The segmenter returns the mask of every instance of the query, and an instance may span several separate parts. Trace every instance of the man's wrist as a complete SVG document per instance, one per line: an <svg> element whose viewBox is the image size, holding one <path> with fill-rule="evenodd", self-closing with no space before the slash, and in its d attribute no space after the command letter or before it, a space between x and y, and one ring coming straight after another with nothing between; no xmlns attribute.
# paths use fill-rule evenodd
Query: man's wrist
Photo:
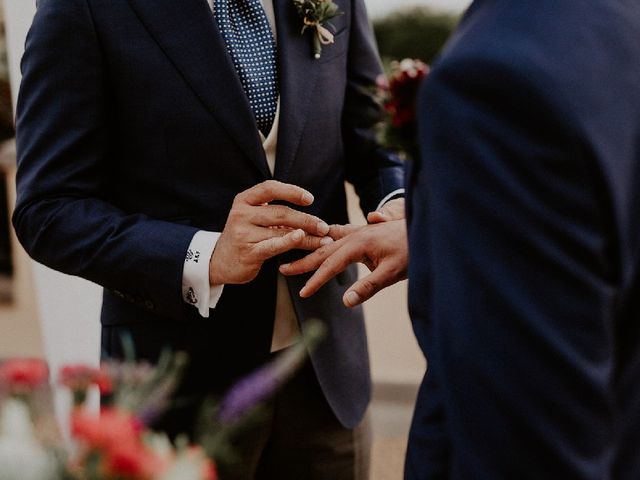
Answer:
<svg viewBox="0 0 640 480"><path fill-rule="evenodd" d="M224 281L220 274L220 270L219 265L216 265L215 246L209 261L209 283L212 289L213 287L224 285Z"/></svg>

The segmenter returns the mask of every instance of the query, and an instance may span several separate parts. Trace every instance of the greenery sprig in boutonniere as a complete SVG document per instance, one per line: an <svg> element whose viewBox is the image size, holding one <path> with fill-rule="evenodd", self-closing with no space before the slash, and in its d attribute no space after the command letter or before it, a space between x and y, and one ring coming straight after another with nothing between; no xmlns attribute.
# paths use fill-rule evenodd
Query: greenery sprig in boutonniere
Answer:
<svg viewBox="0 0 640 480"><path fill-rule="evenodd" d="M334 35L325 25L331 26L330 20L344 13L339 8L332 0L293 0L298 12L304 23L302 34L308 29L314 29L313 40L313 50L314 58L318 59L321 58L323 46L333 44L334 42Z"/></svg>

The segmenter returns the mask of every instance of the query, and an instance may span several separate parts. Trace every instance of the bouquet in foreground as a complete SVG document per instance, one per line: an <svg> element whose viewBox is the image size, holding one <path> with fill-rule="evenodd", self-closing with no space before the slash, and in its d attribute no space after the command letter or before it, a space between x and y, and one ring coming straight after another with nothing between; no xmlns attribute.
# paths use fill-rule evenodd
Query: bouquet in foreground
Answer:
<svg viewBox="0 0 640 480"><path fill-rule="evenodd" d="M313 348L322 338L324 329L321 323L313 323L306 328L304 341L299 343L233 387L221 401L207 405L207 424L197 426L202 433L197 444L190 444L186 436L170 441L166 435L153 431L150 424L169 409L187 361L186 355L165 353L155 366L132 361L104 363L99 369L83 365L67 365L62 368L57 377L57 388L67 389L73 397L73 406L69 414L68 438L58 429L52 406L52 389L49 379L49 369L44 361L32 359L14 359L0 364L0 480L217 480L215 462L224 462L226 456L235 454L229 446L229 440L236 431L245 428L262 403L267 400L299 369L306 359L308 348ZM99 413L86 406L90 390L99 390L104 401Z"/></svg>
<svg viewBox="0 0 640 480"><path fill-rule="evenodd" d="M388 76L383 75L378 78L377 87L377 97L386 112L386 117L379 125L379 134L381 143L387 147L397 150L406 156L411 157L415 156L417 152L417 99L421 85L428 75L430 70L428 65L419 60L405 59L401 61L391 62Z"/></svg>

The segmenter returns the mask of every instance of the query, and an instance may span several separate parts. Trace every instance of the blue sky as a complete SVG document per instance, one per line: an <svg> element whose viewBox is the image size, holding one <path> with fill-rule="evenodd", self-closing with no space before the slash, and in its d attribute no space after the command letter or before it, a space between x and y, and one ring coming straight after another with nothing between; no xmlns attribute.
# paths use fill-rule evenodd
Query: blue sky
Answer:
<svg viewBox="0 0 640 480"><path fill-rule="evenodd" d="M415 5L429 6L435 9L442 9L452 11L460 11L467 7L471 2L471 0L365 0L368 6L369 12L372 17L376 17L398 8Z"/></svg>

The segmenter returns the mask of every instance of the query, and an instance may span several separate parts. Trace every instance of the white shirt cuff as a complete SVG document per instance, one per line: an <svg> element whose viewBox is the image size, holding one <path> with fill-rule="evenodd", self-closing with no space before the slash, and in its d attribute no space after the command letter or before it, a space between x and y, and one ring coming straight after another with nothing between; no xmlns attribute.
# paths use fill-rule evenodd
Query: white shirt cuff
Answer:
<svg viewBox="0 0 640 480"><path fill-rule="evenodd" d="M382 199L382 200L378 205L376 209L377 210L378 210L388 202L395 197L400 195L404 195L405 194L405 190L406 189L402 188L394 191L390 193Z"/></svg>
<svg viewBox="0 0 640 480"><path fill-rule="evenodd" d="M210 262L213 252L221 234L213 232L199 231L194 236L186 253L182 284L182 294L185 302L197 308L201 316L205 318L209 317L210 309L214 309L219 301L224 289L224 285L214 286L210 286L209 280L210 276Z"/></svg>

